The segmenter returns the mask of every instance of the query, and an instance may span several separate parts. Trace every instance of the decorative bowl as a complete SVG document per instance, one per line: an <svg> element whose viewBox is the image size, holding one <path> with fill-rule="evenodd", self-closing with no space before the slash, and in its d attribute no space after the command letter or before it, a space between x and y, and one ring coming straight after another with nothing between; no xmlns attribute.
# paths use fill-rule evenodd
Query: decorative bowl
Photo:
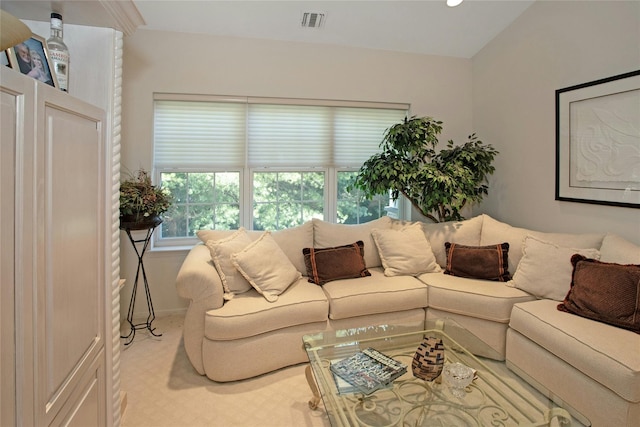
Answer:
<svg viewBox="0 0 640 427"><path fill-rule="evenodd" d="M473 381L474 375L474 369L457 362L455 363L445 365L442 372L444 381L449 387L452 394L460 399L465 396L465 388Z"/></svg>

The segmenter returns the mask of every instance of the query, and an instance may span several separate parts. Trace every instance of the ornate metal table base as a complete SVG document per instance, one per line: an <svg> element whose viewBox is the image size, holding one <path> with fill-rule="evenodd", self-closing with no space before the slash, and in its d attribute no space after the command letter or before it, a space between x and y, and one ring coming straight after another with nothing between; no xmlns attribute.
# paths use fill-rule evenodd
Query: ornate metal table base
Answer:
<svg viewBox="0 0 640 427"><path fill-rule="evenodd" d="M418 379L399 381L391 388L379 391L367 396L360 393L355 393L342 398L350 421L346 421L344 425L353 425L370 427L379 425L400 427L405 426L504 426L513 425L513 421L505 410L490 400L480 388L472 385L466 388L467 397L457 399L439 379L431 383ZM552 408L544 415L546 419L526 425L526 427L551 427L570 426L572 418L564 408ZM321 396L310 365L306 366L305 375L313 396L308 403L310 409L316 410L321 400Z"/></svg>
<svg viewBox="0 0 640 427"><path fill-rule="evenodd" d="M551 427L570 426L573 418L567 410L558 407L548 398L521 384L497 361L488 358L487 362L495 363L501 374L491 368L467 349L472 348L480 354L492 354L489 347L475 336L450 319L435 323L435 329L417 331L411 328L383 325L304 335L303 341L310 363L307 367L306 376L313 396L309 401L309 408L317 409L321 399L332 427L373 426L398 427L431 427L439 426L500 427L519 426L536 427L547 426ZM412 363L418 346L425 337L434 337L443 341L445 352L445 365L458 362L475 370L476 375L472 383L461 389L452 390L450 382L441 380L441 375L433 381L427 381L414 377L411 371L394 381L392 385L367 395L357 392L347 384L336 380L330 368L332 362L348 357L360 348L373 347L408 366ZM453 334L461 341L453 340Z"/></svg>
<svg viewBox="0 0 640 427"><path fill-rule="evenodd" d="M321 400L321 396L313 375L311 365L307 365L305 369L305 374L308 384L311 389L313 396L308 403L310 409L315 410L317 409L319 404Z"/></svg>
<svg viewBox="0 0 640 427"><path fill-rule="evenodd" d="M155 319L155 314L152 301L147 277L143 262L144 255L150 243L152 234L157 226L161 224L162 220L157 218L151 222L141 225L126 223L121 223L120 228L125 230L134 249L138 258L138 264L127 315L127 321L131 331L126 335L120 337L127 340L124 345L130 345L135 337L136 330L146 329L154 336L159 337L163 335L155 333L155 328L152 327L152 323ZM133 317L137 293L138 284L141 272L142 276L146 298L148 311L148 315L145 322L139 323L133 323ZM146 230L146 236L142 239L134 239L131 233L132 230ZM138 242L143 244L140 251L137 246Z"/></svg>

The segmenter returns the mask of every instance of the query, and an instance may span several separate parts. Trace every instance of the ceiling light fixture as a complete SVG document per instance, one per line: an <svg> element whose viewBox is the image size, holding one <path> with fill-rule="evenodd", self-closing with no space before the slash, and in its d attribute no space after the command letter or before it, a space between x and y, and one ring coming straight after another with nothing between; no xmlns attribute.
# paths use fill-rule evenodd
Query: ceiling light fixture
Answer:
<svg viewBox="0 0 640 427"><path fill-rule="evenodd" d="M447 6L452 7L454 7L459 5L464 1L462 0L447 0Z"/></svg>

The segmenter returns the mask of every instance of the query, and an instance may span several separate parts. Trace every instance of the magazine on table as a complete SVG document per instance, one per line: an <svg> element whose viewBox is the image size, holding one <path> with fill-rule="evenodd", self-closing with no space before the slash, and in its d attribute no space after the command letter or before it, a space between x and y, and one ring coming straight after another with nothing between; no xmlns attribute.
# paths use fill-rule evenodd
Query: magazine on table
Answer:
<svg viewBox="0 0 640 427"><path fill-rule="evenodd" d="M369 394L379 389L389 387L393 381L407 372L407 366L400 362L370 347L342 360L331 363L330 368L336 379L337 386L340 393L359 391L365 394ZM340 378L356 389L351 389L340 382Z"/></svg>

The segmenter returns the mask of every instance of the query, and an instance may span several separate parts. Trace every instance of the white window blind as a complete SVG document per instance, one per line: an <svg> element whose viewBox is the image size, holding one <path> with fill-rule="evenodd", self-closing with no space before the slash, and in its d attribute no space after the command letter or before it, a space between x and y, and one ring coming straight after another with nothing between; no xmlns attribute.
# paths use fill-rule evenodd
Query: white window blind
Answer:
<svg viewBox="0 0 640 427"><path fill-rule="evenodd" d="M400 122L405 118L406 110L367 108L341 108L335 108L334 123L334 165L339 167L356 168L360 167L372 154L380 151L379 146L386 129L392 125Z"/></svg>
<svg viewBox="0 0 640 427"><path fill-rule="evenodd" d="M165 169L208 169L218 167L286 168L327 167L357 168L368 158L379 150L379 145L386 129L404 119L408 109L407 104L382 104L362 103L363 107L354 102L325 101L302 100L247 98L243 103L236 98L230 102L205 99L195 100L196 96L187 96L188 100L179 100L179 94L156 98L154 118L154 167Z"/></svg>
<svg viewBox="0 0 640 427"><path fill-rule="evenodd" d="M321 106L302 106L271 104L250 104L249 109L249 123L248 127L249 153L248 159L250 167L304 167L323 166L329 164L331 157L331 108Z"/></svg>
<svg viewBox="0 0 640 427"><path fill-rule="evenodd" d="M243 167L245 162L246 124L246 105L242 103L156 100L154 118L154 163L156 168L200 168L223 167Z"/></svg>

